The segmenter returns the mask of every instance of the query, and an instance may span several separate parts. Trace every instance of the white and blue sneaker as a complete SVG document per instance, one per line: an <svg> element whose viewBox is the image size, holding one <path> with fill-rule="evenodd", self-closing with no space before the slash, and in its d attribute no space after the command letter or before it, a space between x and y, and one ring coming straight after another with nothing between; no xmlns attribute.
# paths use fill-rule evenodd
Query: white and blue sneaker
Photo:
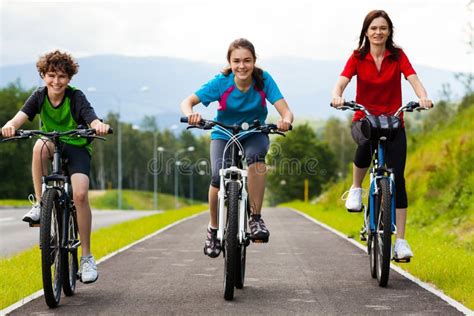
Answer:
<svg viewBox="0 0 474 316"><path fill-rule="evenodd" d="M80 267L79 271L80 281L87 284L87 283L91 283L95 282L98 278L98 273L97 268L94 257L92 255L85 257L81 257L80 263Z"/></svg>

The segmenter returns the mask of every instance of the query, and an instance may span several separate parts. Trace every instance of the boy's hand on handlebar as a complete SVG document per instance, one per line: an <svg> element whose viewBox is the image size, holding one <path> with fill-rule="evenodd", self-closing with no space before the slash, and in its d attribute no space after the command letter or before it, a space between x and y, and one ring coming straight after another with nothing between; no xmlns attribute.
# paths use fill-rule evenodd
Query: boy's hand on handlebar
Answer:
<svg viewBox="0 0 474 316"><path fill-rule="evenodd" d="M103 136L107 135L109 130L110 126L109 124L106 124L98 120L91 123L91 127L95 129L96 133L96 135Z"/></svg>
<svg viewBox="0 0 474 316"><path fill-rule="evenodd" d="M188 116L188 124L191 125L199 125L202 119L201 115L198 113L193 113L189 115Z"/></svg>
<svg viewBox="0 0 474 316"><path fill-rule="evenodd" d="M422 107L426 109L432 108L433 106L432 100L425 98L420 98L418 103L420 104L420 107Z"/></svg>
<svg viewBox="0 0 474 316"><path fill-rule="evenodd" d="M333 97L332 100L331 105L336 108L342 107L344 105L345 99L342 97Z"/></svg>
<svg viewBox="0 0 474 316"><path fill-rule="evenodd" d="M277 124L278 131L285 132L286 132L290 129L291 123L290 121L284 119L280 119L279 121L278 119L276 126Z"/></svg>
<svg viewBox="0 0 474 316"><path fill-rule="evenodd" d="M11 125L7 125L3 126L1 131L4 138L9 138L15 136L15 132L16 130L15 126Z"/></svg>

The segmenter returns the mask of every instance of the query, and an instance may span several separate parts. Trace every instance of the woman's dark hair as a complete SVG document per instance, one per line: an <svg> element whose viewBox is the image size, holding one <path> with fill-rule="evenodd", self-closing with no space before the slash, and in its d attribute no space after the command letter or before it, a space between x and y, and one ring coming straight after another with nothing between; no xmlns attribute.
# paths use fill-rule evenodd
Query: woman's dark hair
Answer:
<svg viewBox="0 0 474 316"><path fill-rule="evenodd" d="M250 51L255 61L257 60L255 49L252 43L248 39L240 38L233 41L229 46L227 54L227 60L230 66L225 67L222 72L227 77L232 71L230 64L230 57L233 50L240 48L246 49ZM263 90L264 84L263 74L263 70L255 65L252 76L255 81L255 88L258 90Z"/></svg>
<svg viewBox="0 0 474 316"><path fill-rule="evenodd" d="M50 71L56 72L57 71L61 71L67 74L70 79L78 72L79 65L73 58L70 54L60 52L59 50L55 50L44 55L40 57L36 64L37 69L42 79L46 73Z"/></svg>
<svg viewBox="0 0 474 316"><path fill-rule="evenodd" d="M374 10L369 12L365 18L363 24L360 34L358 47L356 53L360 59L364 59L370 50L370 43L366 35L369 27L373 20L380 17L384 18L387 22L389 29L389 35L386 42L386 48L391 52L393 59L397 60L399 56L399 48L394 44L393 37L394 29L393 24L390 18L386 12L382 10Z"/></svg>

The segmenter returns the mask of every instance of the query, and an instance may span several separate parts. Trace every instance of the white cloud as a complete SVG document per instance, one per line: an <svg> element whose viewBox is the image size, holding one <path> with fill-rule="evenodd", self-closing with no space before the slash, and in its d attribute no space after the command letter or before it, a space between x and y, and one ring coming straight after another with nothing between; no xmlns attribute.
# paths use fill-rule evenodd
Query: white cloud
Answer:
<svg viewBox="0 0 474 316"><path fill-rule="evenodd" d="M352 1L334 0L325 2L304 0L242 0L238 1L214 0L103 1L29 1L1 0L1 16L0 42L0 65L35 61L38 55L55 48L66 50L77 56L112 53L139 56L158 55L213 62L224 64L227 45L236 37L246 37L254 43L260 58L265 59L280 56L295 56L317 59L346 59L357 43L358 34L365 14L372 9L384 9L389 13L396 27L395 39L406 51L413 63L454 70L472 71L472 55L467 54L468 23L473 19L467 8L468 0L364 0Z"/></svg>

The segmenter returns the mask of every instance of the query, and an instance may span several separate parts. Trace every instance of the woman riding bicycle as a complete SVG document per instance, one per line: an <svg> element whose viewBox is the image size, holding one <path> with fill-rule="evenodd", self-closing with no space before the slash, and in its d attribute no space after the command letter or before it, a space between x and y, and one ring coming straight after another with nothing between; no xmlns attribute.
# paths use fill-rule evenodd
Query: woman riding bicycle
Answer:
<svg viewBox="0 0 474 316"><path fill-rule="evenodd" d="M78 71L78 65L70 55L57 50L40 57L36 65L40 76L44 82L45 86L39 88L31 95L17 114L2 127L2 136L7 137L15 136L15 131L21 127L28 118L31 122L38 113L40 115L43 132L75 130L79 125L88 125L96 130L96 135L106 135L110 126L101 122L83 93L69 85L72 78ZM92 148L90 142L83 138L64 140L62 148L62 156L68 160L67 169L70 176L73 192L73 198L76 209L82 250L80 271L82 283L90 283L96 281L98 277L95 261L90 251L91 211L88 200L89 178L91 155ZM51 141L40 139L34 144L32 162L32 174L36 201L41 201L42 185L42 177L48 174L48 162L52 157L54 146ZM33 199L33 208L23 217L23 221L34 223L39 222L40 216L40 204Z"/></svg>
<svg viewBox="0 0 474 316"><path fill-rule="evenodd" d="M402 104L401 81L401 73L408 80L419 99L420 107L432 108L432 101L428 99L427 93L403 50L396 46L393 41L393 24L387 13L382 10L375 10L368 13L364 20L360 35L358 47L349 58L332 92L332 103L334 107L341 107L344 102L342 95L351 78L357 75L356 102L365 106L372 115L393 115ZM414 256L405 238L405 227L408 202L405 186L404 172L406 160L406 136L404 126L392 142L387 143L386 163L388 167L394 169L396 188L396 215L397 231L394 251L396 259L407 259ZM353 184L349 191L345 205L348 210L360 210L362 206L362 182L370 165L373 152L378 146L374 143L368 142L357 147L353 165ZM353 129L356 128L356 123L366 115L361 111L357 111L353 118ZM401 117L403 125L403 113Z"/></svg>
<svg viewBox="0 0 474 316"><path fill-rule="evenodd" d="M278 129L287 132L293 120L293 115L272 77L266 72L256 66L256 55L254 47L250 41L241 38L234 41L230 44L227 54L227 60L229 64L221 73L205 84L197 91L182 101L181 106L182 111L188 118L189 125L197 125L201 119L201 115L193 111L194 106L202 102L207 107L211 102L219 101L219 106L215 120L228 125L239 124L244 122L251 123L257 119L263 123L268 115L266 100L273 104L281 116L277 123ZM269 232L261 216L261 210L264 196L266 167L265 160L269 145L268 135L261 133L255 133L241 139L248 165L248 184L251 214L249 222L252 240L268 240ZM220 254L221 246L217 236L217 205L219 185L219 169L221 168L223 151L229 137L218 129L214 129L211 134L211 147L210 151L212 172L212 177L209 194L210 221L207 230L207 236L203 252L214 259Z"/></svg>

